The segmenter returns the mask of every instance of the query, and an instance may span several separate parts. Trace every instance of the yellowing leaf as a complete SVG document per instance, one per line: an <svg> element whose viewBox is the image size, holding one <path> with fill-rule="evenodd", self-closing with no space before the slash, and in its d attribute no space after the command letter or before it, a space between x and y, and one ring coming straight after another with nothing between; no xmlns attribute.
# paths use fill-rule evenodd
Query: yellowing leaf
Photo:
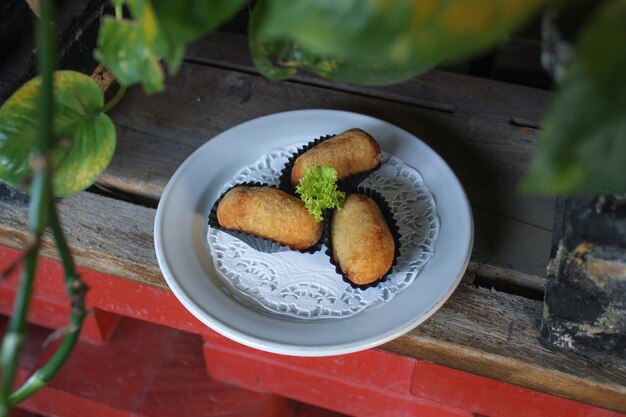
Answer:
<svg viewBox="0 0 626 417"><path fill-rule="evenodd" d="M115 149L116 138L114 125L108 117L101 112L103 105L103 93L95 82L89 77L80 73L71 71L59 71L54 74L54 95L53 136L55 143L52 149L51 158L54 170L53 181L53 191L56 196L66 196L82 190L90 186L109 164ZM38 77L21 86L0 108L0 180L19 188L31 173L30 159L35 146L37 131L39 93L42 80Z"/></svg>

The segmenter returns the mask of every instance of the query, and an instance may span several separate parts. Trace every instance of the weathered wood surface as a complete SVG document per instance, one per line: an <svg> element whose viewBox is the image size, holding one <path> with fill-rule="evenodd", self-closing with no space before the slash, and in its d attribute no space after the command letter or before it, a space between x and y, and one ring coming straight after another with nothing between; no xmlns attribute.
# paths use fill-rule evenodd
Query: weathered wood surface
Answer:
<svg viewBox="0 0 626 417"><path fill-rule="evenodd" d="M333 89L352 92L417 106L455 113L482 114L487 117L520 126L539 127L550 94L543 90L443 71L434 70L405 82L381 87L352 85L333 82L307 73L300 73L288 81L328 87ZM218 32L189 46L186 56L186 61L205 64L252 73L258 73L250 57L246 36L230 33Z"/></svg>
<svg viewBox="0 0 626 417"><path fill-rule="evenodd" d="M85 192L58 201L57 205L61 218L62 225L78 265L135 281L162 288L168 288L158 266L153 245L153 228L156 210ZM28 206L25 198L0 182L0 244L20 249L27 247ZM54 258L58 257L50 235L46 233L42 250L43 255Z"/></svg>
<svg viewBox="0 0 626 417"><path fill-rule="evenodd" d="M275 112L309 108L326 108L356 111L384 119L414 133L441 154L456 172L470 197L476 225L475 248L469 268L473 272L538 290L544 285L554 210L552 199L521 197L514 189L528 164L537 139L537 130L526 126L538 126L548 95L543 91L435 71L401 85L375 88L340 85L302 74L290 82L274 83L259 77L251 67L242 37L220 34L193 46L179 74L167 81L167 92L148 97L134 87L111 114L118 128L118 147L112 164L97 184L124 198L154 206L171 175L185 158L211 137L243 121ZM538 343L541 302L519 296L462 284L448 301L432 318L415 330L383 348L477 374L609 408L625 411L626 381L624 363L598 363L579 355L550 352ZM154 208L90 193L83 193L60 202L59 206L78 265L148 285L167 288L159 270L153 248ZM27 208L24 200L3 188L0 201L0 244L23 249L26 236ZM43 254L56 257L48 238Z"/></svg>
<svg viewBox="0 0 626 417"><path fill-rule="evenodd" d="M215 135L246 120L281 111L311 108L329 108L360 112L387 120L417 135L444 157L459 177L469 196L476 224L476 240L472 266L482 265L481 271L514 271L520 274L519 284L541 290L545 282L545 270L549 253L554 206L553 199L520 196L515 190L516 185L528 165L536 140L537 130L511 125L511 117L537 118L536 109L543 106L546 94L540 99L538 90L481 80L477 83L481 88L474 90L473 81L462 83L459 77L435 73L440 87L428 90L425 82L414 88L408 87L395 93L419 98L422 90L427 97L435 96L449 78L464 99L453 102L455 113L440 111L388 99L381 93L398 87L379 88L377 95L368 94L368 87L356 94L303 82L270 82L255 74L219 68L226 65L222 59L221 66L189 63L184 64L179 74L168 80L166 93L146 97L139 88L130 89L124 99L111 114L118 128L118 149L110 167L99 181L100 186L154 201L158 199L169 178L181 162L199 146ZM500 93L503 88L516 91L520 108L532 107L533 111L497 112L500 106L509 106ZM471 110L472 94L500 97L500 101L488 106L489 99L481 98L478 110ZM452 90L441 94L446 98L452 98ZM530 100L522 93L529 89ZM210 45L222 45L219 39ZM505 275L495 273L494 278Z"/></svg>
<svg viewBox="0 0 626 417"><path fill-rule="evenodd" d="M599 195L601 196L571 197L562 202L563 213L555 223L559 233L555 233L554 240L557 249L552 253L544 301L544 312L541 325L542 342L548 346L553 346L599 357L613 355L626 359L626 198L613 195ZM580 306L575 309L571 309L572 303Z"/></svg>
<svg viewBox="0 0 626 417"><path fill-rule="evenodd" d="M337 83L306 73L301 73L290 79L289 83L297 83L324 87L328 89L356 93L361 95L433 110L457 114L461 116L459 123L467 123L468 117L471 122L467 127L474 129L477 124L507 124L526 133L529 127L539 127L550 93L543 90L490 80L434 70L403 83L381 87L352 85ZM219 32L190 46L185 59L189 62L215 66L221 68L235 69L253 74L257 73L249 55L246 37L239 35ZM550 198L517 198L514 187L509 189L505 196L516 200L505 202L508 216L551 230L553 221L554 201ZM499 173L510 175L511 184L516 184L521 174L525 169L530 155L526 154L521 161L506 161L514 166L508 171L499 171ZM531 128L530 135L531 139L520 139L528 144L527 140L536 140L536 131ZM490 208L498 205L490 201ZM439 137L435 136L432 141L440 141ZM485 142L493 142L489 138L485 138ZM532 144L526 151L534 149Z"/></svg>
<svg viewBox="0 0 626 417"><path fill-rule="evenodd" d="M626 405L622 401L626 393L626 368L624 364L604 362L599 363L579 355L551 352L538 343L539 330L536 323L541 314L542 302L523 297L461 284L452 296L437 313L416 329L382 347L418 359L428 360L439 364L600 406L626 411ZM167 289L158 267L152 244L152 232L155 210L119 200L90 193L82 193L59 202L60 213L71 246L79 265L138 282ZM1 244L19 248L24 246L26 237L27 206L25 200L10 194L7 188L3 186L0 202ZM46 256L57 257L47 237L43 251Z"/></svg>

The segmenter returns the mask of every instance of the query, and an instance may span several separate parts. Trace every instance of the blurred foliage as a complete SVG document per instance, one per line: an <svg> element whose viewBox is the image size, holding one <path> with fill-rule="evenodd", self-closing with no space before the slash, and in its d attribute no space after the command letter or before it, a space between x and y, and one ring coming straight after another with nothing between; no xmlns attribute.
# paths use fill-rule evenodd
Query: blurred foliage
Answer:
<svg viewBox="0 0 626 417"><path fill-rule="evenodd" d="M250 48L253 59L261 74L271 79L283 79L296 74L298 70L307 70L336 81L364 84L381 84L402 81L425 71L439 64L468 57L492 46L521 24L542 5L544 1L486 0L402 0L394 1L372 0L319 1L259 0L251 18L250 31ZM583 29L578 50L545 118L539 148L531 170L523 184L526 191L568 195L577 192L626 192L626 0L612 0L593 2L582 0L546 0L549 4L563 11L585 4L596 6L597 12Z"/></svg>
<svg viewBox="0 0 626 417"><path fill-rule="evenodd" d="M553 193L595 192L600 191L626 192L626 0L612 0L604 3L590 20L580 36L575 55L546 115L537 153L523 186L526 190Z"/></svg>
<svg viewBox="0 0 626 417"><path fill-rule="evenodd" d="M103 19L98 39L98 46L94 53L95 58L101 62L113 73L120 84L125 87L138 83L143 84L144 90L149 93L164 91L164 75L159 60L164 60L167 64L169 72L173 74L179 69L188 43L210 32L229 19L245 4L246 0L116 0L111 0L119 7L127 5L133 20L108 17Z"/></svg>
<svg viewBox="0 0 626 417"><path fill-rule="evenodd" d="M254 10L249 31L251 51L255 63L264 76L276 79L284 78L295 73L297 69L305 69L336 81L366 84L381 84L401 81L422 73L440 63L461 59L483 51L500 41L538 10L545 0L398 0L394 1L372 0L328 0L306 1L280 0L260 0Z"/></svg>
<svg viewBox="0 0 626 417"><path fill-rule="evenodd" d="M585 0L258 0L251 15L249 33L251 55L260 73L270 79L285 79L304 69L333 80L361 84L383 84L405 80L443 63L467 58L492 47L536 13L545 4L565 8L591 1ZM528 191L555 193L626 191L626 46L626 0L595 1L596 11L583 28L576 55L556 94L545 119L538 152L524 187ZM122 87L141 83L146 92L152 93L164 90L163 60L171 74L179 69L188 43L210 32L229 19L246 4L246 0L112 0L118 11L125 5L132 19L106 16L102 22L95 57L111 70ZM2 178L14 185L23 180L28 168L25 164L31 142L22 140L33 128L26 119L36 117L35 108L12 98L1 110L0 145L3 152ZM64 92L71 81L67 77L56 92L58 102L87 103L90 109L80 118L83 131L62 132L78 144L90 136L97 144L100 137L111 136L108 120L96 117L102 98L96 99L92 84L80 80L71 91L79 96L72 102ZM59 105L54 116L58 119L80 115L79 106ZM69 174L67 187L56 184L57 193L66 194L83 186L74 182L83 176ZM82 169L76 162L80 157L91 158L87 153L68 158L64 166ZM22 87L34 95L34 81ZM20 161L10 161L4 156L5 150ZM95 124L88 130L85 120Z"/></svg>

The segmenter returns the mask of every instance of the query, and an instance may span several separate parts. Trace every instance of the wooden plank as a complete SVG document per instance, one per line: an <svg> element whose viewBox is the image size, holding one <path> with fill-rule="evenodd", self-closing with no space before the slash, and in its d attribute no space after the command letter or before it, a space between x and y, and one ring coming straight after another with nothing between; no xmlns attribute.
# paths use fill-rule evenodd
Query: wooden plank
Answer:
<svg viewBox="0 0 626 417"><path fill-rule="evenodd" d="M442 365L607 408L626 410L622 400L626 394L626 369L623 363L603 362L599 363L579 355L551 352L539 345L536 323L541 317L542 302L518 296L461 284L447 303L430 319L416 329L383 347L410 357L432 361ZM168 289L158 268L152 246L153 209L89 193L81 193L60 202L59 209L69 241L78 265L147 285ZM0 244L23 249L27 237L26 224L27 208L25 202L14 195L0 199ZM47 238L43 255L56 257Z"/></svg>
<svg viewBox="0 0 626 417"><path fill-rule="evenodd" d="M482 263L512 270L536 277L543 282L551 243L551 226L554 210L554 199L525 197L516 192L516 184L529 163L536 139L536 130L513 126L505 121L496 122L475 116L446 113L379 99L300 84L271 82L257 76L194 64L184 64L179 74L168 81L166 92L146 98L140 88L131 88L124 99L110 114L118 127L118 147L112 163L98 183L102 186L157 201L169 178L184 159L209 138L241 122L270 113L304 108L330 108L360 112L387 120L417 135L444 157L459 177L469 196L476 222L476 242L475 259Z"/></svg>
<svg viewBox="0 0 626 417"><path fill-rule="evenodd" d="M528 127L538 127L551 94L545 90L521 86L513 84L437 70L433 70L405 82L383 86L363 86L338 83L304 72L292 77L291 81L329 87L334 89L356 93L417 106L425 107L447 112L458 112L472 114L483 114L497 120ZM252 73L258 73L250 57L247 36L224 32L217 32L189 46L185 58L191 62L200 63Z"/></svg>
<svg viewBox="0 0 626 417"><path fill-rule="evenodd" d="M573 353L550 351L539 344L539 329L537 324L542 314L542 302L496 291L461 284L454 294L432 318L404 336L386 344L384 348L394 352L419 358L453 368L587 403L626 412L626 367L624 362L601 361Z"/></svg>
<svg viewBox="0 0 626 417"><path fill-rule="evenodd" d="M545 90L437 70L433 70L405 82L383 86L362 86L333 82L305 72L297 74L289 81L334 89L430 109L479 117L486 123L505 123L521 128L538 127L551 94ZM246 36L223 32L218 32L189 46L186 56L187 61L258 74L251 60ZM527 198L529 207L522 211L538 211L532 220L546 229L552 230L553 199ZM512 182L516 184L519 177L519 172Z"/></svg>
<svg viewBox="0 0 626 417"><path fill-rule="evenodd" d="M510 195L528 164L536 137L536 130L509 125L510 116L503 116L497 119L484 117L464 110L463 114L442 116L436 113L393 102L377 100L353 94L345 95L323 89L288 83L277 83L228 71L206 69L193 65L187 65L179 75L168 81L168 92L147 98L136 88L112 114L117 124L155 135L171 137L176 140L181 141L175 134L187 136L185 144L193 143L197 146L212 136L237 123L277 111L317 107L364 111L374 115L383 115L383 110L375 108L392 106L397 123L403 127L410 127L409 123L414 111L418 113L419 123L424 126L415 133L423 132L430 135L422 138L432 144L443 142L438 148L456 146L456 157L461 160L455 165L468 164L473 158L475 164L490 163L481 170L474 166L472 173L478 176L501 175L500 179ZM511 216L552 230L553 199L526 198L502 203L488 188L475 190L485 201L484 207L492 208L505 203ZM516 155L510 155L505 151L519 146ZM464 153L480 146L478 155ZM467 78L464 83L471 86L475 79ZM458 129L473 131L459 134ZM448 149L448 154L454 153L455 149ZM444 135L453 136L441 140ZM468 141L472 146L464 147ZM496 101L494 106L498 107L500 103ZM183 121L190 123L183 127ZM507 159L512 156L518 159ZM480 95L480 91L472 93Z"/></svg>
<svg viewBox="0 0 626 417"><path fill-rule="evenodd" d="M291 417L296 405L294 401L271 394L255 392L212 379L207 373L202 354L202 341L199 336L136 320L123 319L113 338L102 347L80 341L66 364L55 377L39 392L19 406L39 414L66 417L80 416L135 417L193 416L198 417L232 417L252 415L262 417ZM34 326L29 326L24 359L18 372L22 378L28 376L52 354L57 346L53 344L40 352L50 331ZM341 417L320 410L320 416ZM0 322L7 321L0 316Z"/></svg>
<svg viewBox="0 0 626 417"><path fill-rule="evenodd" d="M513 287L519 286L528 290L533 294L540 294L542 299L546 282L545 278L542 277L488 264L483 262L471 261L468 266L468 271L474 275L465 280L466 282L473 283L476 275L490 278L499 283Z"/></svg>
<svg viewBox="0 0 626 417"><path fill-rule="evenodd" d="M423 361L416 361L404 356L393 355L377 349L329 358L308 358L286 357L243 347L222 337L212 335L205 338L205 356L214 360L206 360L209 372L220 380L231 381L240 386L252 389L259 389L288 397L307 401L356 416L386 415L466 417L486 416L493 417L551 417L556 416L579 417L618 417L614 412L547 394ZM328 395L328 385L333 385L332 395ZM390 377L394 381L389 384L384 380Z"/></svg>
<svg viewBox="0 0 626 417"><path fill-rule="evenodd" d="M89 193L80 193L72 197L60 200L57 205L63 228L74 255L79 265L146 284L163 288L168 288L159 269L153 247L153 226L156 210ZM2 244L16 248L25 248L27 239L28 208L26 199L0 182L0 240ZM42 252L44 256L57 258L57 254L49 234L45 234Z"/></svg>

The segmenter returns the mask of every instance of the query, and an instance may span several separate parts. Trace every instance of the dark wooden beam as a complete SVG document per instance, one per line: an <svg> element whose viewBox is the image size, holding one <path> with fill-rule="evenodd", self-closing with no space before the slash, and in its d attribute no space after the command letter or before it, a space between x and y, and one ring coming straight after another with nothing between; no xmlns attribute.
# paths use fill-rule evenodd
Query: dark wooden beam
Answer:
<svg viewBox="0 0 626 417"><path fill-rule="evenodd" d="M570 198L560 204L563 208L557 217L555 228L555 243L548 274L541 331L541 341L548 347L572 350L579 353L598 356L614 356L624 360L626 349L626 197L602 195L588 198Z"/></svg>

